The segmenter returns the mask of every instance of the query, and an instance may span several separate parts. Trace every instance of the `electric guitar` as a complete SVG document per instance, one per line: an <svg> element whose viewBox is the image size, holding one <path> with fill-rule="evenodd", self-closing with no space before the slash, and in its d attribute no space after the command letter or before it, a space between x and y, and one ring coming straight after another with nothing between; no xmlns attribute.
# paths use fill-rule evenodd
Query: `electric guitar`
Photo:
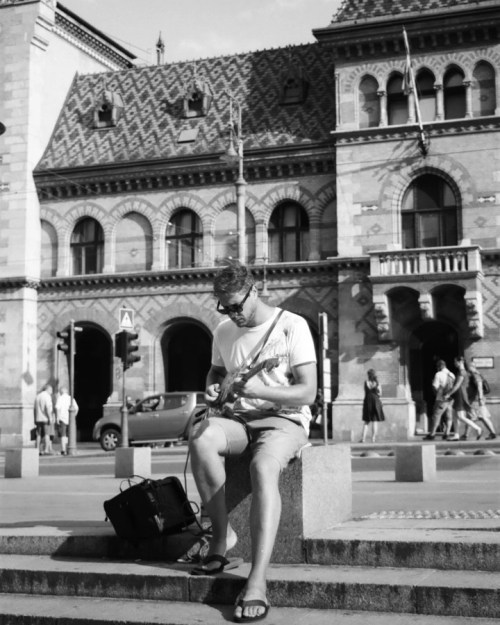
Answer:
<svg viewBox="0 0 500 625"><path fill-rule="evenodd" d="M237 372L226 375L220 386L219 394L216 400L208 406L207 417L220 416L226 416L230 415L236 397L231 390L236 379L240 379L246 382L261 371L269 372L278 366L282 358L277 357L267 359L250 369L245 373Z"/></svg>

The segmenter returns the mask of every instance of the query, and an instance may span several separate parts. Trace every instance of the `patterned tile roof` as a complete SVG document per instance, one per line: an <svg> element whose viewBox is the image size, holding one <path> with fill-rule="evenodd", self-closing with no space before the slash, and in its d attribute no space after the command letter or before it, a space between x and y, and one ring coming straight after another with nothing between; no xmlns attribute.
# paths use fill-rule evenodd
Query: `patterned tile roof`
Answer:
<svg viewBox="0 0 500 625"><path fill-rule="evenodd" d="M440 10L459 5L469 5L473 7L485 2L491 2L491 0L344 0L332 22L343 22L389 16L412 12L419 13L431 10Z"/></svg>
<svg viewBox="0 0 500 625"><path fill-rule="evenodd" d="M317 43L231 56L202 59L196 62L196 76L209 84L214 96L208 116L185 120L182 115L182 99L186 83L192 83L194 63L190 62L135 68L117 72L76 76L47 148L36 171L53 169L114 164L169 158L187 157L222 152L226 146L229 117L229 102L223 91L230 90L241 104L245 150L287 146L305 146L328 140L334 125L334 82L333 60L328 48ZM94 108L104 89L118 94L123 101L123 113L115 127L95 130L93 122ZM280 94L291 64L301 68L309 84L307 98L302 104L280 105ZM178 143L179 131L198 128L198 134L195 143Z"/></svg>

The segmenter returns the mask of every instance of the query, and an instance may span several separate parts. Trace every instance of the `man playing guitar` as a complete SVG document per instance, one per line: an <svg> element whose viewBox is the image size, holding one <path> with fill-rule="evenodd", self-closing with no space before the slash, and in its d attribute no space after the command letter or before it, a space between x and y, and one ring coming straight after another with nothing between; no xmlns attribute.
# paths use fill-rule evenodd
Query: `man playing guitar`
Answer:
<svg viewBox="0 0 500 625"><path fill-rule="evenodd" d="M207 377L205 398L218 412L194 426L190 440L191 467L204 507L211 520L213 533L207 556L191 573L208 575L219 573L231 565L225 554L236 544L237 534L229 524L224 491L225 478L223 456L242 453L249 446L252 453L251 469L252 497L250 519L253 559L247 582L236 603L234 618L236 622L260 620L266 616L269 609L266 593L266 577L281 513L279 486L280 473L307 442L311 414L308 406L314 401L317 389L315 348L307 322L302 317L267 304L260 299L254 279L249 269L234 261L220 269L214 280L214 294L218 298L217 311L228 317L215 328L212 351L212 364Z"/></svg>

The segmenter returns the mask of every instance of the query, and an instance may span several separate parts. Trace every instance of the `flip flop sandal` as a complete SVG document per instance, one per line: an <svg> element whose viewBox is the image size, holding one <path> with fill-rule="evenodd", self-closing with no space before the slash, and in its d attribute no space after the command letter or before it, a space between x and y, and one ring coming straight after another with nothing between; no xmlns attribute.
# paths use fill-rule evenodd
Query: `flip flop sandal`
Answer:
<svg viewBox="0 0 500 625"><path fill-rule="evenodd" d="M243 563L243 558L227 558L224 556L217 554L213 554L205 558L202 565L196 567L191 570L191 575L214 575L222 573L226 570L230 570L236 568ZM218 562L219 566L212 568L207 568L207 565L213 562Z"/></svg>
<svg viewBox="0 0 500 625"><path fill-rule="evenodd" d="M234 622L251 622L265 619L269 611L270 605L264 601L259 599L250 600L246 601L246 600L241 599L236 603L236 607L242 607L242 616L233 618ZM243 615L243 610L250 606L259 606L265 608L265 610L262 614L252 617Z"/></svg>

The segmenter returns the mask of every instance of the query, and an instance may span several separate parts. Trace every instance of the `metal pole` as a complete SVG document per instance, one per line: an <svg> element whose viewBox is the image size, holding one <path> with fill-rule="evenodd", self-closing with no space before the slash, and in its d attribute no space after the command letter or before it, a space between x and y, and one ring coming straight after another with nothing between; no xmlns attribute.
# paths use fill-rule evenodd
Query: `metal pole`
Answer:
<svg viewBox="0 0 500 625"><path fill-rule="evenodd" d="M241 105L235 100L238 112L237 119L237 139L238 161L238 177L236 183L237 209L238 254L238 259L242 264L246 264L246 216L245 212L246 194L246 182L244 176L244 156L243 143L242 118Z"/></svg>
<svg viewBox="0 0 500 625"><path fill-rule="evenodd" d="M68 447L67 451L69 456L76 455L77 451L76 438L76 411L74 405L74 369L75 347L75 331L74 320L70 319L70 337L69 370L69 385L70 403L69 414L68 437Z"/></svg>
<svg viewBox="0 0 500 625"><path fill-rule="evenodd" d="M123 363L123 374L122 397L121 420L121 432L122 434L120 447L129 447L128 424L128 411L126 399L126 370L125 363Z"/></svg>

